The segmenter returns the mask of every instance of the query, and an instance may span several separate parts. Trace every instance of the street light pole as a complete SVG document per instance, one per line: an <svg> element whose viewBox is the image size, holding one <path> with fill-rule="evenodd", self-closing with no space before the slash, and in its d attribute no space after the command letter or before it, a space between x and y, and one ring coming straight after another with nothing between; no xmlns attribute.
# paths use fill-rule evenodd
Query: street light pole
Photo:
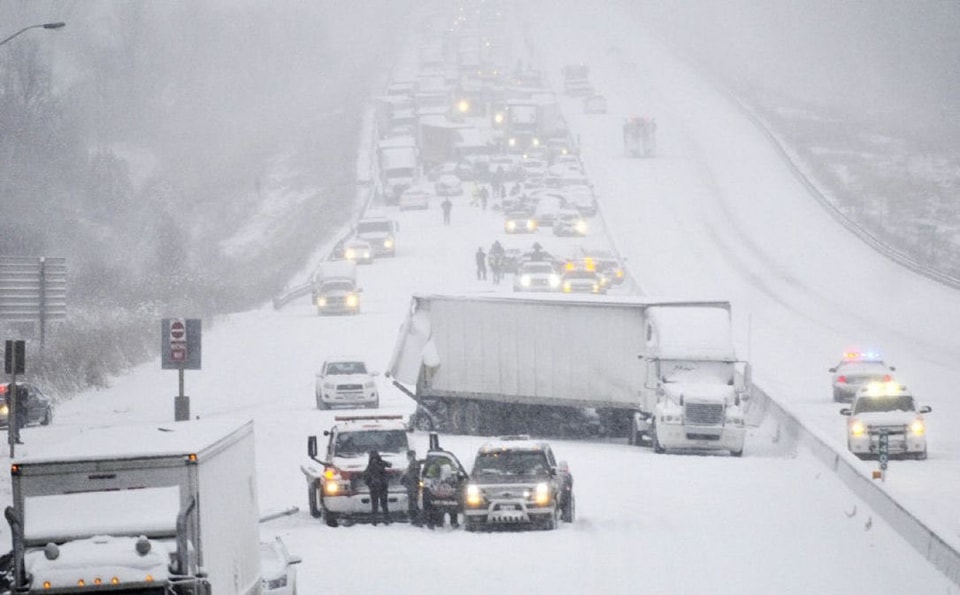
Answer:
<svg viewBox="0 0 960 595"><path fill-rule="evenodd" d="M20 30L6 38L0 41L0 47L21 34L31 29L40 28L53 30L63 28L66 24L63 22L53 22L51 23L39 24L26 27Z"/></svg>

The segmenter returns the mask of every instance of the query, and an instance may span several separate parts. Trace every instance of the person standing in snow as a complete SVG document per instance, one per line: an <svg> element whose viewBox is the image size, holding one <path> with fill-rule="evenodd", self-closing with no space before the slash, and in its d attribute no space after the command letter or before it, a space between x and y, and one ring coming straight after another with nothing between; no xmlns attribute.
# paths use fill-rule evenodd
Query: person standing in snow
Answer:
<svg viewBox="0 0 960 595"><path fill-rule="evenodd" d="M452 203L447 196L441 204L442 209L443 213L443 218L444 224L449 225L450 223L450 215L452 207Z"/></svg>
<svg viewBox="0 0 960 595"><path fill-rule="evenodd" d="M368 487L370 492L372 523L375 527L378 523L379 512L381 508L385 524L390 525L390 520L388 506L388 482L387 469L392 466L390 462L384 460L376 450L370 450L368 464L362 476L364 482Z"/></svg>
<svg viewBox="0 0 960 595"><path fill-rule="evenodd" d="M486 263L486 255L483 250L481 245L478 249L475 255L476 264L477 270L477 280L486 280L487 276Z"/></svg>
<svg viewBox="0 0 960 595"><path fill-rule="evenodd" d="M422 521L418 503L419 495L421 464L416 458L416 452L413 450L407 450L407 457L408 466L401 478L401 482L406 489L408 500L408 517L411 523L415 526L422 526Z"/></svg>

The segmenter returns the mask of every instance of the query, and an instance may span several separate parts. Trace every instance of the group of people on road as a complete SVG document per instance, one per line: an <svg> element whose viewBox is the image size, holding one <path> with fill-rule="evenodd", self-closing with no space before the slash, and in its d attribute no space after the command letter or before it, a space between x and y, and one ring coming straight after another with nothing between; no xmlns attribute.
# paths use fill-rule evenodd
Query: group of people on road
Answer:
<svg viewBox="0 0 960 595"><path fill-rule="evenodd" d="M415 450L407 450L407 467L400 479L407 493L407 517L414 526L425 526L432 530L436 526L443 527L444 511L432 506L430 491L426 489L423 496L423 510L419 506L421 485L422 463L417 459ZM393 465L384 459L376 450L370 450L368 463L361 477L370 490L371 516L372 525L376 526L381 522L387 525L391 523L388 502L389 475L387 470ZM427 475L443 479L443 469L438 467L434 469L427 469ZM458 512L450 512L450 527L459 527Z"/></svg>

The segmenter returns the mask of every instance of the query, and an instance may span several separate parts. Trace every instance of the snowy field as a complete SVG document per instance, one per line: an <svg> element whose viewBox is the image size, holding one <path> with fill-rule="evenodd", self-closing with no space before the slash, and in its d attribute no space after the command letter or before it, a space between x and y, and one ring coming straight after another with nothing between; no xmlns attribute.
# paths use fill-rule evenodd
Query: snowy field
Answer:
<svg viewBox="0 0 960 595"><path fill-rule="evenodd" d="M433 532L404 525L329 528L306 512L306 483L298 467L305 459L306 437L331 427L335 413L314 409L313 375L327 355L361 354L375 370L384 370L412 293L510 291L509 281L499 286L474 279L473 252L499 238L506 247L540 241L547 250L567 254L581 241L538 234L536 238L506 238L499 214L474 207L456 198L450 226L443 225L439 209L399 213L398 256L359 268L364 311L357 317L318 317L306 297L276 312L270 306L222 318L204 337L203 370L185 375L194 416L244 416L255 420L260 508L265 513L295 505L302 511L263 525L262 538L281 535L292 552L301 556L300 593L629 593L810 593L859 592L960 593L808 453L776 440L776 427L751 428L743 457L655 454L622 442L552 441L558 457L569 462L575 481L577 521L554 532L471 534L447 527ZM951 364L960 358L957 295L881 259L839 227L809 199L763 139L739 113L658 47L636 37L630 23L593 7L583 11L553 5L529 31L543 66L554 76L565 62L590 63L593 82L611 103L609 116L582 116L572 100L565 105L568 120L582 139L586 168L598 191L609 230L595 222L590 241L605 241L609 231L646 295L731 299L738 322L738 351L753 362L756 381L842 451L844 420L831 402L828 369L850 347L879 347L934 409L930 417L930 460L894 462L885 488L956 541L960 523L954 503L960 486L960 440L948 431L960 418L960 406L949 401L960 374ZM177 377L154 362L117 379L110 389L83 394L57 408L54 426L25 429L23 453L39 441L54 442L84 426L172 419ZM657 116L661 151L654 160L623 159L620 132L622 117L639 113ZM442 444L469 466L483 437L442 436ZM411 413L414 404L381 377L382 412ZM638 74L625 76L607 50L614 43L640 66ZM412 438L419 452L425 452L426 436L416 432ZM9 500L9 481L4 478L0 491Z"/></svg>

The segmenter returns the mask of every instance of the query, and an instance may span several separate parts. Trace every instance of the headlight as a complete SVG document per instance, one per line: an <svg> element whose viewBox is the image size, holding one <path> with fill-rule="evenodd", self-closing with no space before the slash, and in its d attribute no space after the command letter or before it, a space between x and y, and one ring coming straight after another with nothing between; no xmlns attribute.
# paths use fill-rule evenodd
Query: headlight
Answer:
<svg viewBox="0 0 960 595"><path fill-rule="evenodd" d="M359 298L357 294L349 294L346 298L346 305L351 308L356 308L359 304Z"/></svg>
<svg viewBox="0 0 960 595"><path fill-rule="evenodd" d="M533 502L540 506L546 506L550 504L551 498L551 493L550 484L543 482L536 485L532 495Z"/></svg>
<svg viewBox="0 0 960 595"><path fill-rule="evenodd" d="M364 385L365 388L370 389L375 388L375 382L373 381L366 381Z"/></svg>
<svg viewBox="0 0 960 595"><path fill-rule="evenodd" d="M556 288L560 287L561 281L560 275L552 274L549 277L549 286L552 288Z"/></svg>
<svg viewBox="0 0 960 595"><path fill-rule="evenodd" d="M352 260L356 258L356 251L353 249L347 249L345 252L345 258L349 260Z"/></svg>
<svg viewBox="0 0 960 595"><path fill-rule="evenodd" d="M317 306L322 307L326 306L327 302L327 301L326 297L321 296L317 298Z"/></svg>
<svg viewBox="0 0 960 595"><path fill-rule="evenodd" d="M917 436L922 436L925 432L925 425L924 420L920 419L915 419L910 425L910 429L911 433Z"/></svg>
<svg viewBox="0 0 960 595"><path fill-rule="evenodd" d="M850 423L849 430L851 436L857 437L861 436L865 433L866 429L864 424L858 420L854 420Z"/></svg>
<svg viewBox="0 0 960 595"><path fill-rule="evenodd" d="M568 293L572 291L572 284L568 281L563 284L563 291Z"/></svg>
<svg viewBox="0 0 960 595"><path fill-rule="evenodd" d="M594 293L598 293L600 290L600 284L596 283L594 283L592 287L592 292Z"/></svg>
<svg viewBox="0 0 960 595"><path fill-rule="evenodd" d="M744 425L744 421L742 417L736 416L731 417L727 417L726 422L727 424L739 427Z"/></svg>
<svg viewBox="0 0 960 595"><path fill-rule="evenodd" d="M666 414L661 417L661 422L667 424L683 424L683 416L680 414Z"/></svg>
<svg viewBox="0 0 960 595"><path fill-rule="evenodd" d="M392 248L394 244L394 239L392 238L388 238L384 240L384 247L388 249Z"/></svg>
<svg viewBox="0 0 960 595"><path fill-rule="evenodd" d="M1 405L0 406L0 415L7 416L9 413L8 406L5 404Z"/></svg>
<svg viewBox="0 0 960 595"><path fill-rule="evenodd" d="M587 232L587 225L585 221L579 220L575 225L576 232L584 236Z"/></svg>
<svg viewBox="0 0 960 595"><path fill-rule="evenodd" d="M323 383L323 388L332 390L336 386L334 382L327 382Z"/></svg>
<svg viewBox="0 0 960 595"><path fill-rule="evenodd" d="M526 221L526 226L529 231L533 231L537 228L537 223L534 219L530 219Z"/></svg>
<svg viewBox="0 0 960 595"><path fill-rule="evenodd" d="M483 496L479 486L472 484L468 484L465 493L465 504L469 507L478 507L482 505L483 501Z"/></svg>
<svg viewBox="0 0 960 595"><path fill-rule="evenodd" d="M517 225L515 221L511 220L509 220L505 222L505 227L506 231L511 232L515 230Z"/></svg>
<svg viewBox="0 0 960 595"><path fill-rule="evenodd" d="M533 138L531 141L531 145L534 147L539 147L540 143L540 140L537 138Z"/></svg>
<svg viewBox="0 0 960 595"><path fill-rule="evenodd" d="M508 145L511 147L515 147L516 145L516 138L510 138L508 141Z"/></svg>
<svg viewBox="0 0 960 595"><path fill-rule="evenodd" d="M530 276L525 274L521 276L520 281L520 285L524 287L529 287L531 284L531 278Z"/></svg>

